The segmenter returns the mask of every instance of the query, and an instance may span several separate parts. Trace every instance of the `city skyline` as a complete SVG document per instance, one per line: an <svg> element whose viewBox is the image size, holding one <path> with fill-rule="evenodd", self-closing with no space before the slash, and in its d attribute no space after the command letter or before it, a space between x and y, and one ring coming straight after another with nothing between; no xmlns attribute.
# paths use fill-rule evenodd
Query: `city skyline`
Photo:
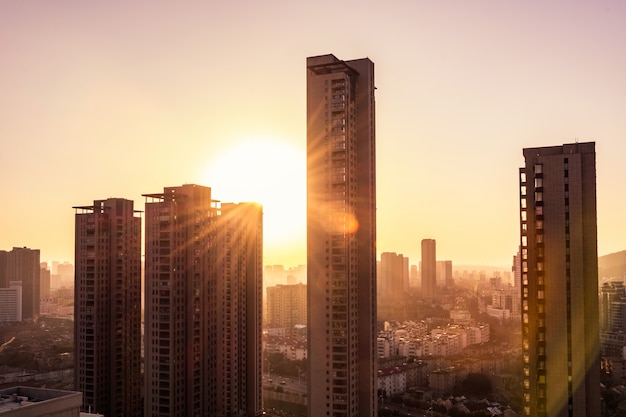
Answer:
<svg viewBox="0 0 626 417"><path fill-rule="evenodd" d="M64 3L3 2L0 6L0 48L5 65L0 68L0 137L3 141L0 170L5 182L4 216L0 219L0 248L25 247L41 249L42 261L73 259L72 204L93 195L122 197L139 202L145 189L158 189L163 183L192 183L209 185L226 201L257 201L264 205L265 264L297 265L306 263L305 156L305 97L301 67L306 57L332 51L346 60L366 55L377 63L377 128L378 252L400 252L417 264L421 238L436 238L440 258L459 264L509 266L517 248L516 168L523 160L521 148L595 140L598 160L598 250L600 256L625 249L626 220L622 215L625 203L619 174L625 148L625 74L626 5L619 1L501 4L485 1L449 5L424 2L400 2L391 8L369 3L355 10L346 4L324 3L297 5L277 2L244 8L188 2L185 6L143 2L82 3L70 0ZM355 17L343 22L346 36L337 39L334 23L322 18L326 10ZM465 186L468 175L480 190Z"/></svg>

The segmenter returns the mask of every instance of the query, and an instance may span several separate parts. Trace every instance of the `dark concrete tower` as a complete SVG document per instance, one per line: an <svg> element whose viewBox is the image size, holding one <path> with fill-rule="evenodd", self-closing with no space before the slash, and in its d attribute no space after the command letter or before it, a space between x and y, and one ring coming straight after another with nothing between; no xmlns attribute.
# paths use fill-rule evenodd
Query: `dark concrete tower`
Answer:
<svg viewBox="0 0 626 417"><path fill-rule="evenodd" d="M162 193L146 194L145 263L145 400L144 413L145 417L202 416L209 415L217 400L216 388L211 378L217 371L217 357L216 348L208 343L217 339L217 285L215 273L215 254L211 249L215 244L214 224L217 214L216 202L211 199L211 188L192 185L185 185L180 187L166 187Z"/></svg>
<svg viewBox="0 0 626 417"><path fill-rule="evenodd" d="M131 200L111 198L104 200L96 200L93 205L76 207L75 230L75 390L83 393L83 410L110 416L141 416L141 218L137 216Z"/></svg>
<svg viewBox="0 0 626 417"><path fill-rule="evenodd" d="M145 417L185 417L189 416L250 417L261 415L262 263L262 210L260 205L252 203L222 204L212 199L211 188L190 184L177 187L166 187L163 193L147 194L146 217L145 387Z"/></svg>

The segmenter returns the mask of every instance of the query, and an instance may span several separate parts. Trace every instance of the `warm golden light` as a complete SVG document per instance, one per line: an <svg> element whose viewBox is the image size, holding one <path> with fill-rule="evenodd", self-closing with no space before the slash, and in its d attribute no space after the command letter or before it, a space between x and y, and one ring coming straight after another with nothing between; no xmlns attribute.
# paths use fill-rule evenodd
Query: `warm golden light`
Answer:
<svg viewBox="0 0 626 417"><path fill-rule="evenodd" d="M304 244L306 225L306 166L304 153L287 142L282 140L257 135L237 140L209 159L204 178L204 183L213 189L213 194L223 202L257 202L263 205L264 238L266 249L270 251L275 247L282 247L283 251L286 245Z"/></svg>

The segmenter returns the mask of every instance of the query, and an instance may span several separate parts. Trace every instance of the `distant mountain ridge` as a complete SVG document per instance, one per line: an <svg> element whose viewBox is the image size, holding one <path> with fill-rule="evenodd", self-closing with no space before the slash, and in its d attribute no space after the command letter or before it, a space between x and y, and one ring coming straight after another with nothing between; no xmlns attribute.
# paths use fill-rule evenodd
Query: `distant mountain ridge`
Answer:
<svg viewBox="0 0 626 417"><path fill-rule="evenodd" d="M600 279L605 278L611 278L624 279L626 274L626 250L602 256L598 257L599 277Z"/></svg>

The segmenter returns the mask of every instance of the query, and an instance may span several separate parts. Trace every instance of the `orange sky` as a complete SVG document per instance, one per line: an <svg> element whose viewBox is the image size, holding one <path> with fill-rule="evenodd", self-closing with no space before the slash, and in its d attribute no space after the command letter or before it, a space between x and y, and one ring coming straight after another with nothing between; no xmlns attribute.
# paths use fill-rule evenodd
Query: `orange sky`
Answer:
<svg viewBox="0 0 626 417"><path fill-rule="evenodd" d="M509 266L518 244L517 170L523 163L522 148L582 141L597 141L599 255L626 249L626 199L623 186L626 143L626 3L621 0L528 2L401 0L397 1L237 2L95 1L63 0L51 2L6 0L0 3L0 176L2 183L0 250L22 245L41 249L41 260L73 260L73 207L108 197L134 198L137 208L143 209L142 193L160 192L164 187L192 183L210 186L221 201L261 200L265 207L266 264L296 265L305 262L305 57L331 52L341 59L368 57L375 62L377 90L378 250L402 253L418 263L421 238L436 238L438 257L458 263ZM248 155L239 158L233 149L252 149L261 162Z"/></svg>

